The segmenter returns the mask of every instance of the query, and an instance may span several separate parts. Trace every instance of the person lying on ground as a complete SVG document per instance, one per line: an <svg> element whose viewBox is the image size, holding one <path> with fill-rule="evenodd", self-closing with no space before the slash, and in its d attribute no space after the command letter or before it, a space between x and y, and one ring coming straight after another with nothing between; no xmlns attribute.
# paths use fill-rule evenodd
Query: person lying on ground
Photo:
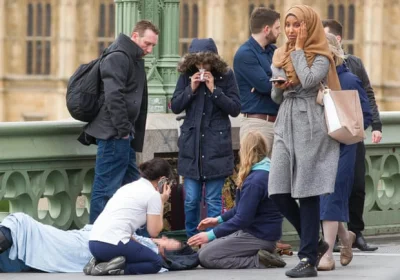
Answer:
<svg viewBox="0 0 400 280"><path fill-rule="evenodd" d="M85 227L79 230L62 230L49 225L42 224L26 214L22 213L13 213L4 218L0 226L0 272L6 272L10 273L36 271L40 272L59 273L77 273L82 272L84 267L92 257L88 247L89 237L91 231L92 225L85 225ZM187 249L183 252L174 252L174 257L169 250L173 249L176 245L172 239L162 238L152 239L135 235L132 237L139 243L151 249L157 254L163 251L163 268L159 271L174 270L188 269L198 265L198 259L196 254ZM185 261L181 260L184 254Z"/></svg>

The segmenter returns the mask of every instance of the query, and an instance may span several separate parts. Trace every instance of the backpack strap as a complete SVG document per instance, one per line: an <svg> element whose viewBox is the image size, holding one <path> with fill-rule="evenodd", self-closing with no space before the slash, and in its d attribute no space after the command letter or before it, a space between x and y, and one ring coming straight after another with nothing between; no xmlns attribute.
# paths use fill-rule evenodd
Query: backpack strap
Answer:
<svg viewBox="0 0 400 280"><path fill-rule="evenodd" d="M132 76L133 66L133 62L129 56L125 51L120 50L116 50L107 52L108 50L108 48L105 48L99 58L100 62L100 66L101 66L102 60L107 56L113 53L119 52L125 54L128 58L130 62L129 65L128 75L131 76ZM100 68L99 66L99 70L100 72Z"/></svg>

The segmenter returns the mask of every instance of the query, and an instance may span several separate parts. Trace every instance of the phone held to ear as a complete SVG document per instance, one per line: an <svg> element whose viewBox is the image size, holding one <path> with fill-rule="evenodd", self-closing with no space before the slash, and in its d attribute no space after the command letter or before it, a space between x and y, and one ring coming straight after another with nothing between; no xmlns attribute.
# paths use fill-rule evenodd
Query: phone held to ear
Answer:
<svg viewBox="0 0 400 280"><path fill-rule="evenodd" d="M163 193L163 190L165 183L168 183L168 178L164 177L163 177L159 180L158 185L158 191L161 193Z"/></svg>
<svg viewBox="0 0 400 280"><path fill-rule="evenodd" d="M268 81L273 82L275 82L279 84L282 84L286 82L287 80L283 78L278 78L274 77L276 78L272 78Z"/></svg>
<svg viewBox="0 0 400 280"><path fill-rule="evenodd" d="M158 191L161 193L163 193L164 190L163 189L166 182L168 184L171 185L171 187L175 185L176 184L176 180L173 179L171 180L165 177L163 177L159 180L158 185Z"/></svg>

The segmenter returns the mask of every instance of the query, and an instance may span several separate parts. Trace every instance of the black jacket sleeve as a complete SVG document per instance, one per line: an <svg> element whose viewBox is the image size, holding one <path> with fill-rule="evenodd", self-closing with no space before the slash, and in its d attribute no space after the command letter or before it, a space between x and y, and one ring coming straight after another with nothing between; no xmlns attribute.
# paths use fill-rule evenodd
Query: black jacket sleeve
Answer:
<svg viewBox="0 0 400 280"><path fill-rule="evenodd" d="M382 131L382 124L380 118L378 107L376 103L375 96L372 86L371 86L369 78L361 59L353 55L346 55L346 63L352 73L358 76L362 83L363 87L367 94L372 113L372 131Z"/></svg>
<svg viewBox="0 0 400 280"><path fill-rule="evenodd" d="M129 121L127 106L124 95L129 69L129 60L128 56L121 52L116 52L107 56L102 60L100 68L101 77L104 85L104 91L105 97L104 104L110 114L111 122L118 132L118 139L126 136L130 133L132 124Z"/></svg>

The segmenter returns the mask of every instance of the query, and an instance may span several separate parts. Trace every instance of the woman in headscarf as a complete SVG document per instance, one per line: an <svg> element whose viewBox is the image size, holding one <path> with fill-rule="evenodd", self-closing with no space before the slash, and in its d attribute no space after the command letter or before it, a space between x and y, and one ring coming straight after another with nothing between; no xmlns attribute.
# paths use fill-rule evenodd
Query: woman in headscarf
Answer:
<svg viewBox="0 0 400 280"><path fill-rule="evenodd" d="M274 101L281 104L275 124L275 135L269 181L269 193L282 213L296 229L300 237L299 257L300 261L296 267L286 272L286 276L298 278L317 276L317 269L319 260L329 247L327 243L319 239L320 222L319 209L320 204L319 196L323 194L332 193L334 189L339 155L339 143L331 138L327 132L323 108L315 102L321 82L325 83L333 90L341 90L335 66L325 35L322 23L318 15L310 6L298 5L289 9L284 19L285 32L288 39L287 43L275 51L272 68L273 76L286 81L273 83L272 97ZM299 206L295 200L299 199Z"/></svg>
<svg viewBox="0 0 400 280"><path fill-rule="evenodd" d="M357 145L355 144L350 145L340 144L340 155L334 193L321 196L320 211L320 218L322 222L324 237L329 245L329 249L321 259L317 270L331 270L335 269L335 261L333 257L333 251L336 235L339 235L342 245L340 252L340 261L341 265L345 266L349 264L353 258L352 247L356 237L354 233L346 229L343 222L349 222L349 211L348 204L354 177L354 169ZM344 62L344 53L339 43L334 35L328 33L326 36L336 67L341 86L343 90L357 90L359 94L360 102L363 112L364 130L372 123L372 116L370 107L366 93L359 78L350 72Z"/></svg>

